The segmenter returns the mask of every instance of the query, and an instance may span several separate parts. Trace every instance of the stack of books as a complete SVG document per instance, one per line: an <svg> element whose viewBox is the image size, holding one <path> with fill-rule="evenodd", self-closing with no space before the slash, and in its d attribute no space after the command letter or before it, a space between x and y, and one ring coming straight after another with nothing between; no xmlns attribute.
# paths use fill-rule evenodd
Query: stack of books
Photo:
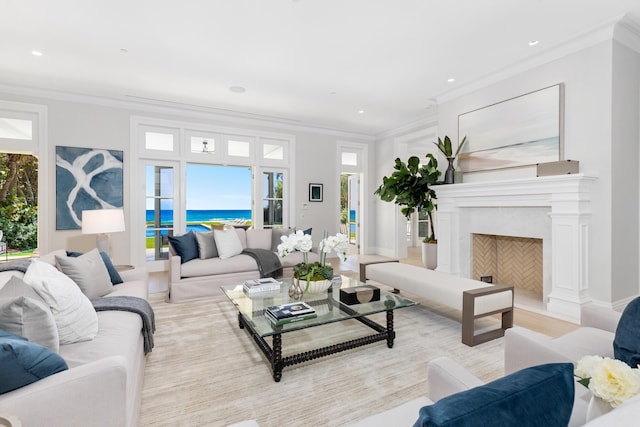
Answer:
<svg viewBox="0 0 640 427"><path fill-rule="evenodd" d="M263 278L259 279L248 280L244 282L243 287L244 291L248 294L252 294L261 292L276 291L280 289L281 282L273 278Z"/></svg>
<svg viewBox="0 0 640 427"><path fill-rule="evenodd" d="M303 302L296 302L280 305L267 307L265 311L265 315L274 325L278 326L298 321L305 320L317 317L315 309L309 305Z"/></svg>

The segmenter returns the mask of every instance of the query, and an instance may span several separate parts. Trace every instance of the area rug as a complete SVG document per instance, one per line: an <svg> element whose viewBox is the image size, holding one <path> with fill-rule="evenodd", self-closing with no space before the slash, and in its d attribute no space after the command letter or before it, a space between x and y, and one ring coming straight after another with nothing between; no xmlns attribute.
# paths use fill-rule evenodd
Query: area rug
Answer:
<svg viewBox="0 0 640 427"><path fill-rule="evenodd" d="M388 349L384 341L284 369L281 382L275 384L266 360L246 331L239 329L235 307L223 296L194 302L175 304L165 303L165 294L152 294L150 301L156 313L155 347L149 356L145 375L140 426L224 426L247 419L256 419L261 427L312 426L343 426L426 394L426 369L428 360L441 356L447 356L457 361L483 380L488 381L503 375L503 338L472 347L461 344L459 313L418 300L421 305L394 311L394 318L397 335L393 349ZM367 334L372 331L354 320L307 329L283 335L283 354L288 354ZM373 319L384 324L384 313Z"/></svg>

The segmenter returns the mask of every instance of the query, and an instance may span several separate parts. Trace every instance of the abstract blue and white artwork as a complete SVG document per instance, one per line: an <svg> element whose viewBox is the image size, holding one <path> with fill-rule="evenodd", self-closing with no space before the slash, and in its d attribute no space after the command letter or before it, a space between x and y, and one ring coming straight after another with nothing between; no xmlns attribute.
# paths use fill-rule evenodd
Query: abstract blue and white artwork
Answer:
<svg viewBox="0 0 640 427"><path fill-rule="evenodd" d="M563 145L562 119L563 95L562 84L549 87L459 115L459 141L466 136L467 142L459 156L459 164L464 172L468 172L517 167L561 160Z"/></svg>
<svg viewBox="0 0 640 427"><path fill-rule="evenodd" d="M116 150L56 146L56 230L81 229L82 210L123 208L123 152Z"/></svg>

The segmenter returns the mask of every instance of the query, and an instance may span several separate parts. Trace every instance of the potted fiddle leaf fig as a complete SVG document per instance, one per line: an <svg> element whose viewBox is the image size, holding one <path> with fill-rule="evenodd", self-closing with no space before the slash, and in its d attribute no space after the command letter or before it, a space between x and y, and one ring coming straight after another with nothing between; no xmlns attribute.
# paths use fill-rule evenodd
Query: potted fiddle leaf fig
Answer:
<svg viewBox="0 0 640 427"><path fill-rule="evenodd" d="M450 184L454 183L454 175L455 169L453 165L453 162L460 152L463 147L467 141L466 135L459 144L454 154L453 152L452 143L449 137L445 135L444 140L438 137L438 143L434 143L447 159L449 163L446 172L445 170L445 175L444 184Z"/></svg>
<svg viewBox="0 0 640 427"><path fill-rule="evenodd" d="M411 156L406 163L397 158L395 160L394 171L389 177L383 176L383 182L374 193L387 202L393 202L401 207L400 211L409 222L413 211L426 211L429 224L428 233L423 242L423 262L426 256L425 252L426 248L425 244L437 244L432 213L437 207L436 202L436 193L433 187L436 183L441 173L438 169L437 159L429 152L426 164L420 164L420 159L416 156Z"/></svg>

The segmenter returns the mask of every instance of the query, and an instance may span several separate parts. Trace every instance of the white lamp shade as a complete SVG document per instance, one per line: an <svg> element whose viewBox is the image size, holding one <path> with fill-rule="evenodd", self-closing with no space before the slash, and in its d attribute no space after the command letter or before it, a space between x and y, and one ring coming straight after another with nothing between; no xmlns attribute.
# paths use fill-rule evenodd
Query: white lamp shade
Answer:
<svg viewBox="0 0 640 427"><path fill-rule="evenodd" d="M95 234L119 232L125 231L125 226L123 209L100 209L96 210L84 210L82 213L82 234Z"/></svg>

